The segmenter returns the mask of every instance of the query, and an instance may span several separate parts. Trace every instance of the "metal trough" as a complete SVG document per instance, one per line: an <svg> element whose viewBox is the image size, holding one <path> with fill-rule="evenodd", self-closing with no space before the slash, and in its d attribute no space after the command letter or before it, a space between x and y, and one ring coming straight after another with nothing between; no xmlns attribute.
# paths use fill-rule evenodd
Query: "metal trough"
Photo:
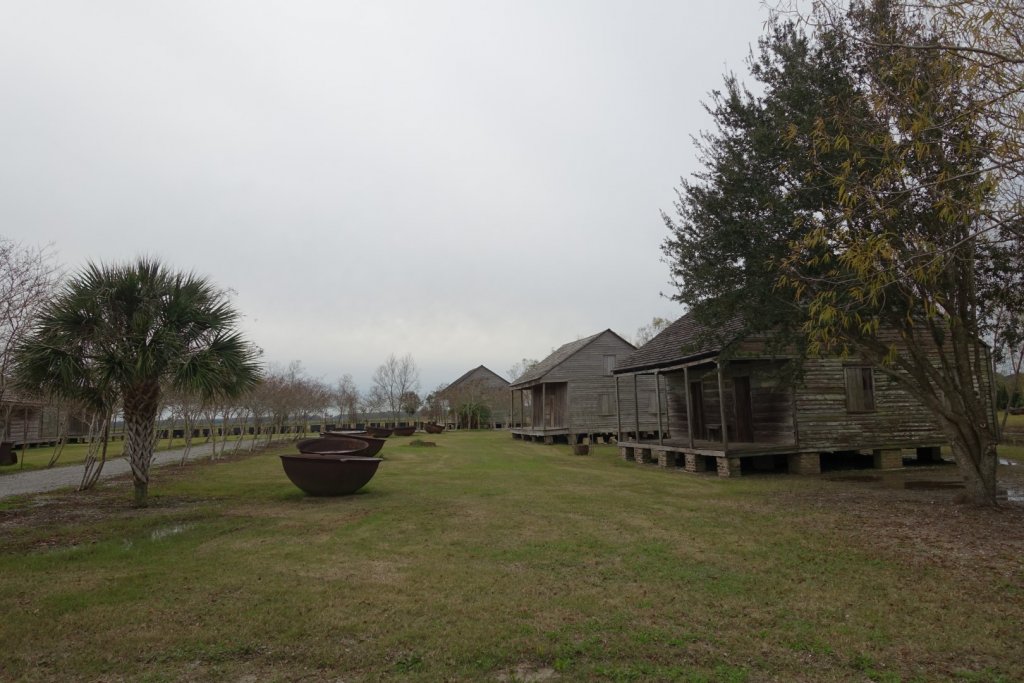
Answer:
<svg viewBox="0 0 1024 683"><path fill-rule="evenodd" d="M360 433L352 433L326 432L319 441L337 440L346 439L353 439L364 442L368 445L368 449L359 454L363 456L375 456L382 448L387 440L380 438L376 438L368 435L364 432Z"/></svg>
<svg viewBox="0 0 1024 683"><path fill-rule="evenodd" d="M299 454L301 455L281 455L282 465L287 476L296 486L309 495L314 496L335 496L348 495L356 492L372 479L381 461L379 458L344 455L336 456Z"/></svg>
<svg viewBox="0 0 1024 683"><path fill-rule="evenodd" d="M297 442L296 446L300 453L307 454L328 453L367 456L372 456L376 451L372 453L368 452L370 446L368 442L363 440L349 437L324 437L308 439Z"/></svg>

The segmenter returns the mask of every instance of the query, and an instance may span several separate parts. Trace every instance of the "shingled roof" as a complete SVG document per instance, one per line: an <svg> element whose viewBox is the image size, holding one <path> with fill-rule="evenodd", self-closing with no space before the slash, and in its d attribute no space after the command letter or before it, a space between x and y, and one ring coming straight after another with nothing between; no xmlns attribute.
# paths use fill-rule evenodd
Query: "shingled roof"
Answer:
<svg viewBox="0 0 1024 683"><path fill-rule="evenodd" d="M614 372L618 374L640 370L657 368L684 362L706 356L710 357L716 355L737 338L743 330L742 319L736 317L713 330L707 328L690 312L675 321L647 343L618 363Z"/></svg>
<svg viewBox="0 0 1024 683"><path fill-rule="evenodd" d="M481 365L468 371L448 385L445 390L455 387L469 379L473 375L481 370L493 377L503 386L507 385L510 383L499 375L483 365Z"/></svg>
<svg viewBox="0 0 1024 683"><path fill-rule="evenodd" d="M521 376L512 382L511 387L516 387L534 382L541 379L553 369L581 350L596 339L607 333L614 335L631 346L626 340L610 329L607 329L588 337L564 344Z"/></svg>

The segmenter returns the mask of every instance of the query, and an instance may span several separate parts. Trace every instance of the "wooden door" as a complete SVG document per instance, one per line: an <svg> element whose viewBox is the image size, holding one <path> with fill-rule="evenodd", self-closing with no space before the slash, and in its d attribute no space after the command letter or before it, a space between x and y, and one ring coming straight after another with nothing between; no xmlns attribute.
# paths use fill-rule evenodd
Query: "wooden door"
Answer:
<svg viewBox="0 0 1024 683"><path fill-rule="evenodd" d="M733 377L734 402L736 425L736 440L740 442L754 442L751 399L750 380L749 376Z"/></svg>
<svg viewBox="0 0 1024 683"><path fill-rule="evenodd" d="M693 423L691 432L696 439L706 439L706 426L704 410L703 389L703 382L699 380L690 382L689 390Z"/></svg>

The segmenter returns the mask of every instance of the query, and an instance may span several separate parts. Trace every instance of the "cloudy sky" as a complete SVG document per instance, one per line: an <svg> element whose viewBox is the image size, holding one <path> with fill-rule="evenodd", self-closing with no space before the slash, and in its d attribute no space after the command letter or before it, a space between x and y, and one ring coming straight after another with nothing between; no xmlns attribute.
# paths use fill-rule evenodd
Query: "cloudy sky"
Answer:
<svg viewBox="0 0 1024 683"><path fill-rule="evenodd" d="M542 358L558 345L609 327L629 338L654 316L677 317L659 247L666 234L659 211L671 209L679 178L697 169L691 137L710 124L700 104L728 70L740 72L767 16L759 0L680 1L522 0L288 1L62 2L3 2L0 11L0 234L26 243L52 243L60 261L73 270L89 260L124 260L142 254L159 256L180 269L195 270L236 291L245 329L273 363L301 360L309 374L332 382L347 371L362 387L389 353L414 355L426 390L482 363L502 375L518 358Z"/></svg>

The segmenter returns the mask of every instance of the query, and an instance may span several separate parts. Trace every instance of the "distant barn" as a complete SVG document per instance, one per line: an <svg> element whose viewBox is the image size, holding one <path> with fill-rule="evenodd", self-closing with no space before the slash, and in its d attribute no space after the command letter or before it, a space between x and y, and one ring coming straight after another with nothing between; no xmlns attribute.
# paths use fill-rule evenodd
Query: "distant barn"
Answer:
<svg viewBox="0 0 1024 683"><path fill-rule="evenodd" d="M460 428L488 428L500 429L506 427L508 419L507 406L505 399L509 382L482 364L459 377L438 393L438 398L447 403L450 426Z"/></svg>
<svg viewBox="0 0 1024 683"><path fill-rule="evenodd" d="M791 358L767 353L768 335L738 337L738 325L710 334L688 313L617 365L615 375L626 380L647 377L667 393L666 428L658 439L635 439L623 434L618 444L625 459L682 467L692 471L712 470L723 476L736 476L744 470L774 470L805 474L819 473L821 469L845 463L871 465L880 468L901 467L904 450L916 452L918 459L935 460L947 439L929 410L892 378L861 359L832 357L806 358L799 381L789 379ZM991 376L976 379L984 396L991 394Z"/></svg>
<svg viewBox="0 0 1024 683"><path fill-rule="evenodd" d="M612 373L617 363L636 351L636 347L610 329L564 345L518 378L509 387L511 397L509 409L513 417L512 438L547 442L582 443L585 438L608 437L620 432L657 435L658 406L663 403L655 395L653 378L641 377L636 385L626 382L621 387ZM639 410L626 410L617 415L616 405L619 394L626 392L629 396L628 406L640 405Z"/></svg>

